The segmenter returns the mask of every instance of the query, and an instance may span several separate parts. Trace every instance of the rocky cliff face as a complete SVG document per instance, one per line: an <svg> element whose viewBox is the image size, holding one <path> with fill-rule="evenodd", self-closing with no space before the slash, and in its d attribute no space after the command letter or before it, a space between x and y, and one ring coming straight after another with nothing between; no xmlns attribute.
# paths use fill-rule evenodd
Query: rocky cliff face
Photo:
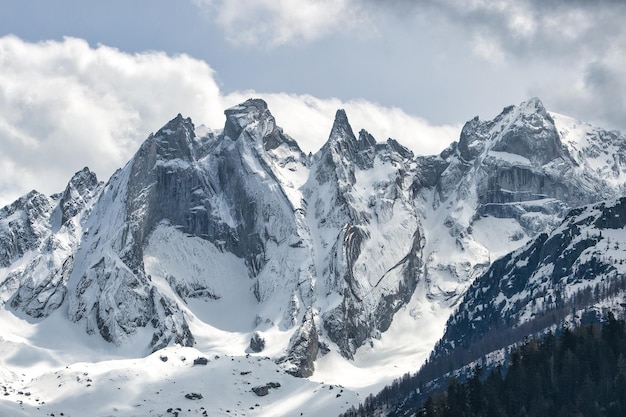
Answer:
<svg viewBox="0 0 626 417"><path fill-rule="evenodd" d="M345 356L350 357L362 343L384 331L389 327L394 313L410 299L421 274L420 270L422 242L419 220L413 204L410 186L415 166L412 153L393 140L377 145L369 133L361 131L358 140L354 135L344 112L338 111L328 141L314 157L310 176L304 187L304 195L307 202L308 220L316 245L317 274L325 279L317 287L318 298L337 299L322 314L324 330Z"/></svg>
<svg viewBox="0 0 626 417"><path fill-rule="evenodd" d="M626 151L623 137L547 112L538 99L506 109L492 121L473 119L464 126L460 139L438 156L417 156L393 139L380 143L362 129L356 136L344 111L338 111L327 142L314 156L305 156L294 139L282 132L263 100L251 100L227 110L224 129L200 134L191 120L179 115L146 139L132 159L103 185L87 168L74 176L62 194L49 197L33 192L0 211L0 300L16 312L42 319L64 304L70 321L116 345L143 343L149 351L175 343L190 346L199 338L216 331L242 335L246 350L254 336L263 335L263 353L284 359L291 372L304 377L313 373L315 358L328 346L350 359L362 345L386 332L399 309L409 308L419 330L424 311L450 311L472 281L489 267L494 259L558 225L571 207L624 193Z"/></svg>

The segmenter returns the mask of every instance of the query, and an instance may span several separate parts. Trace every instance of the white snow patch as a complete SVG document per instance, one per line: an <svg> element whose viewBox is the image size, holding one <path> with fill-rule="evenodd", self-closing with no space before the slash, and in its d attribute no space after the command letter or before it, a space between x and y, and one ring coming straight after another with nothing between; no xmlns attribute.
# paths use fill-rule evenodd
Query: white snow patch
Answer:
<svg viewBox="0 0 626 417"><path fill-rule="evenodd" d="M515 154L511 153L489 150L487 155L510 163L516 165L532 165L529 159L520 155Z"/></svg>
<svg viewBox="0 0 626 417"><path fill-rule="evenodd" d="M516 220L508 218L498 218L490 216L480 218L473 223L472 227L472 231L475 241L486 248L490 252L492 261L518 248L527 242L529 238L524 232L522 228Z"/></svg>

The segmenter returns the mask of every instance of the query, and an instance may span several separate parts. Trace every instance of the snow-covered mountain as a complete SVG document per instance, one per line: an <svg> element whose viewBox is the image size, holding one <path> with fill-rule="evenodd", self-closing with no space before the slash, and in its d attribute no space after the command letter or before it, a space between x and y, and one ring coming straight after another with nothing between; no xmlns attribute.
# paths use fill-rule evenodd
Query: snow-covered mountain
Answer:
<svg viewBox="0 0 626 417"><path fill-rule="evenodd" d="M498 366L508 367L512 349L521 345L528 338L540 338L550 331L560 333L563 328L605 321L609 313L619 317L626 317L626 197L622 197L572 209L560 225L548 233L542 233L520 248L494 261L487 271L474 280L446 324L445 334L437 343L427 363L414 375L404 377L374 397L368 397L364 405L352 409L341 416L386 416L390 417L413 416L430 395L446 389L451 377L461 381L473 374L479 365L484 373Z"/></svg>
<svg viewBox="0 0 626 417"><path fill-rule="evenodd" d="M393 139L380 143L363 129L356 136L344 111L338 110L327 143L314 155L304 155L296 142L278 127L265 102L256 98L227 110L222 131L198 127L180 115L146 139L132 159L103 185L87 168L76 174L63 193L48 197L34 191L0 210L0 318L12 330L3 342L29 345L37 349L71 349L68 344L53 344L38 335L57 325L69 340L81 340L80 356L91 363L95 352L107 352L107 358L138 358L175 344L209 354L268 357L284 371L295 376L345 385L364 393L421 364L444 331L444 324L470 284L500 257L559 225L570 208L624 195L626 174L626 137L547 112L538 98L506 109L492 121L471 120L464 126L459 140L438 156L417 156ZM69 356L51 362L55 367Z"/></svg>
<svg viewBox="0 0 626 417"><path fill-rule="evenodd" d="M438 344L434 354L440 356L452 353L455 349L467 350L479 344L486 344L488 352L496 342L500 344L497 349L517 341L526 335L542 331L566 320L598 320L610 309L619 316L623 315L626 304L626 197L572 209L563 222L550 233L543 233L519 249L495 261L487 272L474 281L466 293L458 309L448 321L445 335Z"/></svg>

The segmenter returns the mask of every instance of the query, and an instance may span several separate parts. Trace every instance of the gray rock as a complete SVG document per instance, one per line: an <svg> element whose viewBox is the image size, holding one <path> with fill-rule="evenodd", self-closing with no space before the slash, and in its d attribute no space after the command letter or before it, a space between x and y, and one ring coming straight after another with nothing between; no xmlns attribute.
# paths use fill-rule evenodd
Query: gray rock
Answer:
<svg viewBox="0 0 626 417"><path fill-rule="evenodd" d="M268 395L269 391L269 386L265 385L261 386L257 386L252 388L252 392L253 392L258 396L264 396Z"/></svg>
<svg viewBox="0 0 626 417"><path fill-rule="evenodd" d="M293 367L287 371L295 376L305 378L311 376L314 371L314 361L316 360L319 348L319 341L312 308L308 308L305 313L301 325L291 339L289 344L287 360Z"/></svg>
<svg viewBox="0 0 626 417"><path fill-rule="evenodd" d="M256 353L263 351L265 348L265 340L258 332L254 332L250 340L250 345L249 343L250 350Z"/></svg>
<svg viewBox="0 0 626 417"><path fill-rule="evenodd" d="M204 357L199 357L195 359L194 360L193 364L196 365L207 365L208 363L208 359Z"/></svg>
<svg viewBox="0 0 626 417"><path fill-rule="evenodd" d="M0 230L0 267L7 267L16 260L23 256L27 251L37 249L49 232L49 220L54 207L53 201L46 196L36 191L32 191L11 204L0 209L0 222L3 226Z"/></svg>

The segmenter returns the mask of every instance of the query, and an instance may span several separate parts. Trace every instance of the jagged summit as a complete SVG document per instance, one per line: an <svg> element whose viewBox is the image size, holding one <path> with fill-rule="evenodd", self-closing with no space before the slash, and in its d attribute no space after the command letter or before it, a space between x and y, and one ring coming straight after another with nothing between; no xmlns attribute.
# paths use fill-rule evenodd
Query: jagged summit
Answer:
<svg viewBox="0 0 626 417"><path fill-rule="evenodd" d="M366 151L376 146L377 143L375 138L367 131L365 129L361 129L359 132L359 138L358 142L360 151Z"/></svg>
<svg viewBox="0 0 626 417"><path fill-rule="evenodd" d="M251 141L259 146L265 151L274 151L283 144L292 151L303 154L296 141L284 134L282 129L276 125L275 119L268 108L267 103L261 99L249 99L243 103L225 110L226 120L225 126L223 132L224 137L234 141L240 139Z"/></svg>
<svg viewBox="0 0 626 417"><path fill-rule="evenodd" d="M496 151L508 152L528 158L531 162L542 165L562 156L562 145L554 121L539 99L535 98L520 105L517 111L513 111L512 119L499 140L492 149Z"/></svg>
<svg viewBox="0 0 626 417"><path fill-rule="evenodd" d="M414 154L391 138L386 144L379 144L373 136L366 129L361 129L357 140L344 109L339 109L336 113L330 134L326 142L315 156L318 161L322 161L329 168L320 171L319 182L326 182L329 174L333 171L336 176L335 180L342 184L353 185L356 180L354 168L363 170L372 168L376 158L380 153L389 151L401 154L401 159L411 160Z"/></svg>
<svg viewBox="0 0 626 417"><path fill-rule="evenodd" d="M184 129L192 131L194 130L194 126L190 118L186 118L179 112L176 117L175 117L167 123L160 129L157 132L156 136L161 136L164 134L171 132L175 132L181 129Z"/></svg>
<svg viewBox="0 0 626 417"><path fill-rule="evenodd" d="M329 137L329 141L338 140L345 142L347 142L348 146L352 146L356 143L356 139L346 113L344 109L338 109L336 112L332 128Z"/></svg>
<svg viewBox="0 0 626 417"><path fill-rule="evenodd" d="M402 157L408 159L413 159L414 155L412 151L403 145L393 138L389 138L386 143L387 147L392 151L396 153Z"/></svg>
<svg viewBox="0 0 626 417"><path fill-rule="evenodd" d="M529 114L538 114L544 117L549 116L547 111L543 103L539 97L533 97L528 100L523 102L518 106L522 113Z"/></svg>
<svg viewBox="0 0 626 417"><path fill-rule="evenodd" d="M225 136L235 141L242 133L243 129L255 123L268 123L268 130L273 130L274 126L274 119L269 110L266 102L261 99L249 99L243 103L225 110L226 120L224 131Z"/></svg>
<svg viewBox="0 0 626 417"><path fill-rule="evenodd" d="M93 194L97 189L100 184L95 173L90 170L86 167L74 174L61 196L59 207L62 213L61 221L61 225L67 224L69 220L77 215L93 197Z"/></svg>
<svg viewBox="0 0 626 417"><path fill-rule="evenodd" d="M544 165L562 155L562 145L554 121L538 98L534 98L517 106L506 107L494 120L482 121L477 117L466 123L462 130L458 146L459 151L464 160L469 161L473 160L485 150L490 150L519 156L538 166Z"/></svg>
<svg viewBox="0 0 626 417"><path fill-rule="evenodd" d="M46 234L47 225L53 205L52 199L36 191L32 190L12 203L0 209L0 267L8 267L30 251L37 249Z"/></svg>
<svg viewBox="0 0 626 417"><path fill-rule="evenodd" d="M179 113L175 118L170 121L146 141L154 140L155 149L153 150L160 159L169 160L180 159L190 161L196 158L194 150L195 130L195 126L190 118L185 118Z"/></svg>

